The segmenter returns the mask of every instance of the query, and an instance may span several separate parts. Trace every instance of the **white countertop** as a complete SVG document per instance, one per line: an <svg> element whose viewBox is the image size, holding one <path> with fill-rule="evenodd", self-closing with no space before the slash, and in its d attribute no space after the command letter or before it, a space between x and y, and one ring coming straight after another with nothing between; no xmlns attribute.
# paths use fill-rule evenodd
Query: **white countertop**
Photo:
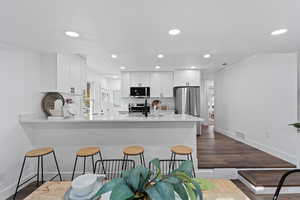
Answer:
<svg viewBox="0 0 300 200"><path fill-rule="evenodd" d="M20 115L20 122L23 123L65 123L88 122L94 123L105 122L202 122L203 120L202 118L196 117L190 115L182 114L165 113L161 114L150 114L147 118L144 116L140 114L113 114L97 115L84 118L84 117L79 118L63 119L48 120L47 118L39 117L32 115Z"/></svg>

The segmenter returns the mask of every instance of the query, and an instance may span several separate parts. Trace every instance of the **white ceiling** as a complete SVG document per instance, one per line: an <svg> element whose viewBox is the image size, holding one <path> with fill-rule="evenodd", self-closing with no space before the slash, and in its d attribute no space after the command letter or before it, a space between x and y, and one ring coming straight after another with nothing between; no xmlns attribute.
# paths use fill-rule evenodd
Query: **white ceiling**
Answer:
<svg viewBox="0 0 300 200"><path fill-rule="evenodd" d="M200 68L214 69L225 62L230 63L235 62L245 57L256 53L275 52L288 52L300 49L300 0L294 0L148 0L19 0L0 0L0 41L44 51L80 53L86 55L90 66L102 73L119 73L119 66L126 66L130 69L145 70L153 69L155 65L160 65L162 70L166 69L179 68L194 65ZM290 30L287 34L274 37L270 37L270 32L280 28L286 28ZM67 30L72 30L80 33L81 37L77 39L68 38L63 33ZM168 30L175 27L181 29L182 34L174 37L168 35ZM213 56L208 60L201 57L208 52ZM155 56L159 53L163 53L166 57L160 60ZM118 59L111 59L111 53L118 54Z"/></svg>

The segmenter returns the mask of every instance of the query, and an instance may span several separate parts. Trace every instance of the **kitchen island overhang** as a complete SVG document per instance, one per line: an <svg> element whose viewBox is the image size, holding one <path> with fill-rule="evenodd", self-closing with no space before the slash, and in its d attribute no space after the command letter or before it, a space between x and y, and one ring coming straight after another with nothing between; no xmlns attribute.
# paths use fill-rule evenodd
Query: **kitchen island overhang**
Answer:
<svg viewBox="0 0 300 200"><path fill-rule="evenodd" d="M146 118L142 116L116 115L114 116L102 116L85 119L48 120L44 118L25 116L20 116L20 122L28 136L34 147L52 146L55 150L62 170L64 174L70 174L73 168L75 156L76 152L81 148L89 146L96 146L100 147L104 159L120 158L124 157L122 151L126 146L137 145L143 146L145 150L144 155L147 162L154 158L165 159L170 159L171 155L170 147L176 145L185 145L193 148L193 155L195 168L197 168L197 123L201 123L204 119L187 115L168 114L163 116L150 116ZM139 165L139 157L129 157L137 162L135 163ZM55 171L49 161L48 171ZM179 156L178 159L182 158L186 159L186 156L182 157Z"/></svg>

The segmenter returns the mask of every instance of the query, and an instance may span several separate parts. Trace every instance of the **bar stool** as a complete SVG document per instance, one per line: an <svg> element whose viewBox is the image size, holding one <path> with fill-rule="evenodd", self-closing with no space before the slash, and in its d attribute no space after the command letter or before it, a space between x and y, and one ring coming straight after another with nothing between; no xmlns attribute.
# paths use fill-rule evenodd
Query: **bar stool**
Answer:
<svg viewBox="0 0 300 200"><path fill-rule="evenodd" d="M123 156L124 154L123 160L128 160L128 157L131 156L140 156L140 160L141 164L142 165L146 167L144 156L144 148L140 146L130 146L123 149ZM123 165L122 169L124 167Z"/></svg>
<svg viewBox="0 0 300 200"><path fill-rule="evenodd" d="M171 161L175 161L176 159L176 155L182 155L187 156L187 160L191 160L193 165L193 176L196 177L195 172L193 160L192 153L193 150L190 147L182 145L177 145L172 147L171 148Z"/></svg>
<svg viewBox="0 0 300 200"><path fill-rule="evenodd" d="M18 181L15 193L13 199L15 199L18 191L18 188L31 180L36 177L37 177L37 188L39 185L40 179L39 181L40 176L39 172L41 171L41 181L42 185L44 183L43 164L43 157L51 153L53 154L57 170L58 174L51 178L50 181L59 176L61 182L62 180L62 179L58 165L55 153L53 149L54 148L46 147L44 148L35 149L31 151L30 151L25 154L21 170L18 180ZM22 176L23 171L25 164L27 158L38 158L37 174L25 181L21 184L20 183Z"/></svg>
<svg viewBox="0 0 300 200"><path fill-rule="evenodd" d="M83 173L81 174L85 174L86 166L86 159L87 157L91 157L92 161L93 173L95 173L95 169L94 156L97 154L99 154L100 160L101 161L103 160L102 157L100 149L97 147L86 147L81 149L76 153L76 157L73 171L71 181L72 179L73 181L76 168L78 157L83 157L84 159L84 164ZM104 173L105 173L104 165L102 161L102 165Z"/></svg>

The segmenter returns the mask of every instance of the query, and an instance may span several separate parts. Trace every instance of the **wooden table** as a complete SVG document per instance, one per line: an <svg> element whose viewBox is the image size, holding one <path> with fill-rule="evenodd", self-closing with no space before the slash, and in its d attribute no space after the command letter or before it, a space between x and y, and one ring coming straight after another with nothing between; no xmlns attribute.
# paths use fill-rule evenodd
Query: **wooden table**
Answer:
<svg viewBox="0 0 300 200"><path fill-rule="evenodd" d="M204 199L205 200L250 200L247 196L234 185L230 180L220 179L208 179L215 185L215 189L207 191L203 191ZM26 200L63 200L64 194L69 188L71 186L71 182L47 182L41 186L25 199Z"/></svg>

